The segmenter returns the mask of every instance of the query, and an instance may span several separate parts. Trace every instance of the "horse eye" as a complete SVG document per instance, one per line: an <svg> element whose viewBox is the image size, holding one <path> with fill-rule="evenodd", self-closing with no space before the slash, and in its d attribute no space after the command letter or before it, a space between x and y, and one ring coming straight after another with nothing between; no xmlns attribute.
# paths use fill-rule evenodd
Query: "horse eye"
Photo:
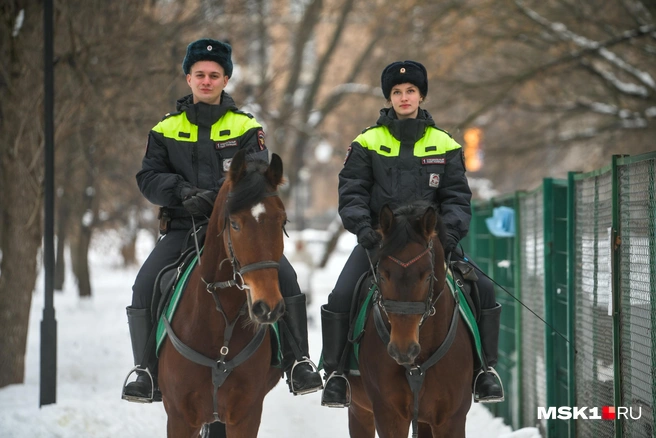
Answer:
<svg viewBox="0 0 656 438"><path fill-rule="evenodd" d="M239 226L235 221L231 220L230 223L231 227L236 231L239 231Z"/></svg>

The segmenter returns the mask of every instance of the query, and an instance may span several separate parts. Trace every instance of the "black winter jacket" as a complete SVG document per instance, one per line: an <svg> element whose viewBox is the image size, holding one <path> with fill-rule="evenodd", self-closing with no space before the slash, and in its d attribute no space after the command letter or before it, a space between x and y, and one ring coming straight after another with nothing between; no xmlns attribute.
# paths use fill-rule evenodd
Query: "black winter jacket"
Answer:
<svg viewBox="0 0 656 438"><path fill-rule="evenodd" d="M339 175L339 212L345 228L356 235L363 228L368 226L377 227L379 210L387 203L392 209L417 200L430 201L437 205L448 232L461 239L467 234L471 217L471 193L466 176L461 147L448 133L437 128L431 116L427 111L420 109L417 119L398 120L393 109L382 108L376 125L367 129L351 143L342 169Z"/></svg>
<svg viewBox="0 0 656 438"><path fill-rule="evenodd" d="M192 94L177 100L177 112L169 114L150 131L145 155L142 162L142 168L136 175L137 182L143 195L152 203L166 208L172 218L171 229L186 229L191 227L191 218L182 205L180 192L183 187L194 187L213 191L217 193L224 180L232 158L239 149L246 149L253 158L268 160L268 151L264 142L264 134L261 126L251 115L238 110L232 98L224 90L220 105L211 105L203 103L194 104Z"/></svg>

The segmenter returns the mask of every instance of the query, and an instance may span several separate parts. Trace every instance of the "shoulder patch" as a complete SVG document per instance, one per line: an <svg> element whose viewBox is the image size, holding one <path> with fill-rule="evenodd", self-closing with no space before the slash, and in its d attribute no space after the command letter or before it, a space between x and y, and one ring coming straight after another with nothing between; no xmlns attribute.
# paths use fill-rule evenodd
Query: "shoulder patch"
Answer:
<svg viewBox="0 0 656 438"><path fill-rule="evenodd" d="M345 157L343 165L345 165L347 162L350 156L352 149L352 145L348 147Z"/></svg>
<svg viewBox="0 0 656 438"><path fill-rule="evenodd" d="M265 134L263 129L261 127L257 132L258 145L259 145L261 151L263 151L266 149L265 140Z"/></svg>

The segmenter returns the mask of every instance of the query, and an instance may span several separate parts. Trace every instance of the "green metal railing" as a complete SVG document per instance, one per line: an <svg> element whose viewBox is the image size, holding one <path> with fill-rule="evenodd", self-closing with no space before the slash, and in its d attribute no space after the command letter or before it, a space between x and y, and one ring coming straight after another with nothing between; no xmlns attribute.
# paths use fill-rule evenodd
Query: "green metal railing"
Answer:
<svg viewBox="0 0 656 438"><path fill-rule="evenodd" d="M540 187L530 192L518 192L490 200L474 202L470 234L463 242L464 250L492 278L548 323L543 322L500 289L496 289L497 299L503 306L498 370L506 388L506 402L490 406L491 410L515 428L530 426L538 427L544 437L653 437L655 425L653 409L656 403L656 342L652 336L656 326L656 152L634 157L614 156L609 166L584 174L570 173L567 180L545 179ZM537 409L560 406L597 408L600 416L604 406L631 408L632 418L578 420L538 420ZM485 220L499 205L515 209L515 237L495 237L486 229Z"/></svg>

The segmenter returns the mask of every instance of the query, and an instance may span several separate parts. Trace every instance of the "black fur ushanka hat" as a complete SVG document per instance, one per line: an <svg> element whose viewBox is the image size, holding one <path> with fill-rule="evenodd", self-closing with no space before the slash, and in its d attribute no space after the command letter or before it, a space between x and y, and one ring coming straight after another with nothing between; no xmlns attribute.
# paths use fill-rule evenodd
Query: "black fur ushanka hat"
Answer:
<svg viewBox="0 0 656 438"><path fill-rule="evenodd" d="M389 100L392 87L399 84L410 83L418 87L419 91L422 96L426 97L428 88L427 75L426 69L420 62L405 60L407 61L397 61L387 66L383 71L381 77L381 87L385 98Z"/></svg>
<svg viewBox="0 0 656 438"><path fill-rule="evenodd" d="M185 75L190 73L190 69L196 62L206 60L216 62L223 67L226 76L232 77L233 65L231 58L232 47L228 44L214 39L204 38L193 42L188 45L185 57L182 64L182 68Z"/></svg>

